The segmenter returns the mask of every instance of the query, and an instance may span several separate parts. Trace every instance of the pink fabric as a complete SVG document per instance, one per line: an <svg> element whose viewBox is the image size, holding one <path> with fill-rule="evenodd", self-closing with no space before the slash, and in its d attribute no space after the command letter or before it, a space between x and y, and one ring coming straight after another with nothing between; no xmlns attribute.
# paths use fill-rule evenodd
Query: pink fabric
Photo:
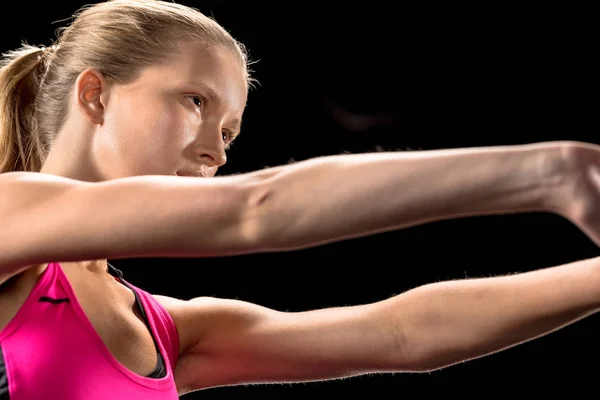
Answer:
<svg viewBox="0 0 600 400"><path fill-rule="evenodd" d="M93 327L77 300L70 284L58 263L51 263L48 267L13 320L0 333L0 345L5 359L11 400L51 399L72 400L133 400L137 399L152 400L164 400L179 399L172 373L177 360L179 343L176 328L168 312L146 292L134 287L142 302L168 371L166 377L158 379L147 378L136 374L127 369L114 358ZM55 304L38 301L43 296L55 299L67 298L71 301Z"/></svg>

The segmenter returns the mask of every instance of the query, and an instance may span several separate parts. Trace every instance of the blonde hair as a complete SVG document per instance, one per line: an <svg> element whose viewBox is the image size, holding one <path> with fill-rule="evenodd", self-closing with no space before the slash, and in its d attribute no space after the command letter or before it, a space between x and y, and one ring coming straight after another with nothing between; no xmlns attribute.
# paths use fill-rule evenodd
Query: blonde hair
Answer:
<svg viewBox="0 0 600 400"><path fill-rule="evenodd" d="M243 45L238 42L219 24L195 9L170 2L155 0L112 0L84 7L75 14L70 25L58 30L55 44L47 48L23 44L21 48L4 54L0 62L0 173L15 171L39 172L56 136L66 119L70 94L78 75L87 68L94 68L101 72L109 82L126 83L133 81L143 68L154 64L178 50L178 45L190 42L212 47L221 46L230 49L238 55L245 71L248 84L252 85L247 54Z"/></svg>

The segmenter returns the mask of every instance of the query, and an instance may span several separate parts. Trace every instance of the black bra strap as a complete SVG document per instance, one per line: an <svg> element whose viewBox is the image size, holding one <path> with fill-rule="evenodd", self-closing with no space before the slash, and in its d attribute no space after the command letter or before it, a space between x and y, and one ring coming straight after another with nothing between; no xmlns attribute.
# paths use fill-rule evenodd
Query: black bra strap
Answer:
<svg viewBox="0 0 600 400"><path fill-rule="evenodd" d="M114 277L119 279L119 280L123 279L123 275L122 271L121 271L109 263L107 263L108 267L108 273Z"/></svg>
<svg viewBox="0 0 600 400"><path fill-rule="evenodd" d="M145 377L156 379L166 377L166 369L165 365L164 360L159 350L159 347L153 333L142 303L136 291L129 285L123 279L123 275L122 271L116 268L109 263L108 264L108 273L117 279L121 283L130 289L133 293L138 307L143 317L145 323L151 335L156 347L158 357L157 365L153 372Z"/></svg>

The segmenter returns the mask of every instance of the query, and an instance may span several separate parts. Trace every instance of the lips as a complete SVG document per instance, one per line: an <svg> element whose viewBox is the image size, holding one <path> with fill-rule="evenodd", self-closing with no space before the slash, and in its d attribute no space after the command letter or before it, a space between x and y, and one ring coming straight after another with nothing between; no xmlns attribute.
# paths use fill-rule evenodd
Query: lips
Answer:
<svg viewBox="0 0 600 400"><path fill-rule="evenodd" d="M199 171L194 173L194 172L183 171L179 171L175 174L178 176L183 177L205 177L205 175L201 172Z"/></svg>
<svg viewBox="0 0 600 400"><path fill-rule="evenodd" d="M181 170L176 172L176 176L193 177L202 177L206 178L210 177L214 177L218 169L218 166L198 165L200 166L192 166L188 169Z"/></svg>

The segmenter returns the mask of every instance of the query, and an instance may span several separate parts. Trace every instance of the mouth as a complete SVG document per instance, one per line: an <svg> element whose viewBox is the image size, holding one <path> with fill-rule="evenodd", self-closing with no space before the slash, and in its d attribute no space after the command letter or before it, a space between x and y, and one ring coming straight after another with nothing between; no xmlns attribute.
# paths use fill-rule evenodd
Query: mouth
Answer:
<svg viewBox="0 0 600 400"><path fill-rule="evenodd" d="M206 177L204 176L206 175L199 171L197 172L179 171L177 173L176 171L176 176L185 177Z"/></svg>
<svg viewBox="0 0 600 400"><path fill-rule="evenodd" d="M191 177L206 178L214 177L219 167L214 166L200 165L197 167L192 167L188 169L181 170L176 172L177 176L187 177Z"/></svg>

